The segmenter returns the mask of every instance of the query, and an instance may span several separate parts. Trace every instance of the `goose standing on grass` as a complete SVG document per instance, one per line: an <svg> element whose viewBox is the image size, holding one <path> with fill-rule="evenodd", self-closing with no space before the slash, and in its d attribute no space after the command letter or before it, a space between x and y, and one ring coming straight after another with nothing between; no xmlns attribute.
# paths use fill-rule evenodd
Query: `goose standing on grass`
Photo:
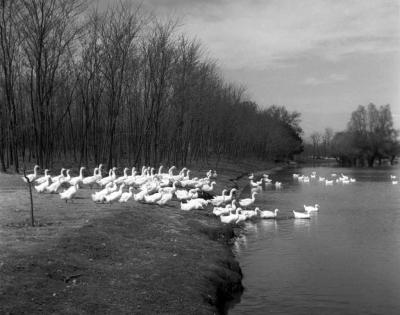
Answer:
<svg viewBox="0 0 400 315"><path fill-rule="evenodd" d="M44 182L38 185L34 186L35 190L39 193L43 193L46 189L51 183L50 175L49 177L48 175L47 181Z"/></svg>
<svg viewBox="0 0 400 315"><path fill-rule="evenodd" d="M45 191L49 193L56 193L57 191L60 187L62 183L62 179L61 177L56 181L54 182L50 185L45 187Z"/></svg>
<svg viewBox="0 0 400 315"><path fill-rule="evenodd" d="M144 189L137 193L133 196L135 201L139 202L143 202L144 201L144 197L148 192L145 188Z"/></svg>
<svg viewBox="0 0 400 315"><path fill-rule="evenodd" d="M105 187L105 188L100 191L96 192L95 193L91 195L93 201L96 202L104 202L105 198L105 196L109 194L112 188L113 183L108 183Z"/></svg>
<svg viewBox="0 0 400 315"><path fill-rule="evenodd" d="M98 176L97 172L99 171L99 168L95 168L93 174L93 176L88 176L90 177L83 178L82 183L85 185L89 185L90 189L92 189L93 184L98 180Z"/></svg>
<svg viewBox="0 0 400 315"><path fill-rule="evenodd" d="M129 187L129 191L127 192L122 193L122 194L119 200L120 203L124 202L125 204L133 195L133 189L134 189L133 187Z"/></svg>
<svg viewBox="0 0 400 315"><path fill-rule="evenodd" d="M83 171L85 168L86 167L81 167L80 169L79 176L73 177L69 182L73 187L76 183L79 187L79 183L83 183L83 179L84 179L83 175Z"/></svg>
<svg viewBox="0 0 400 315"><path fill-rule="evenodd" d="M311 212L318 211L319 206L320 205L316 204L313 206L308 206L304 205L304 210L307 212Z"/></svg>
<svg viewBox="0 0 400 315"><path fill-rule="evenodd" d="M212 200L211 199L211 203L215 206L219 206L223 204L226 196L225 195L226 191L227 193L227 189L223 189L221 195L218 195L214 196Z"/></svg>
<svg viewBox="0 0 400 315"><path fill-rule="evenodd" d="M43 176L39 178L38 178L35 180L36 184L41 184L45 182L47 182L47 181L50 177L49 173L48 175L49 170L47 169L46 168L44 172L44 176Z"/></svg>
<svg viewBox="0 0 400 315"><path fill-rule="evenodd" d="M72 170L68 169L66 170L67 176L61 177L60 177L59 181L62 183L69 183L70 179L71 181L70 171Z"/></svg>
<svg viewBox="0 0 400 315"><path fill-rule="evenodd" d="M118 168L114 167L109 171L109 176L101 179L96 182L102 187L109 183L114 181L116 178L115 170Z"/></svg>
<svg viewBox="0 0 400 315"><path fill-rule="evenodd" d="M123 188L126 186L123 184L121 184L119 188L119 190L113 192L105 196L105 201L111 204L113 202L121 198L121 197L123 193ZM116 185L115 183L114 185Z"/></svg>
<svg viewBox="0 0 400 315"><path fill-rule="evenodd" d="M78 185L76 184L70 187L66 190L65 190L61 193L59 193L61 199L66 201L65 202L67 203L68 200L72 200L72 199L78 190Z"/></svg>
<svg viewBox="0 0 400 315"><path fill-rule="evenodd" d="M115 183L117 184L121 184L125 182L125 181L128 177L127 171L128 173L129 168L125 167L123 171L123 176L121 176L115 179Z"/></svg>
<svg viewBox="0 0 400 315"><path fill-rule="evenodd" d="M335 180L330 180L326 179L325 181L325 185L328 186L329 186L333 185L334 181Z"/></svg>
<svg viewBox="0 0 400 315"><path fill-rule="evenodd" d="M293 212L295 220L296 219L310 219L311 217L309 212L298 212L293 210L292 212Z"/></svg>
<svg viewBox="0 0 400 315"><path fill-rule="evenodd" d="M66 170L65 168L61 168L60 173L60 175L52 177L51 178L51 179L53 183L59 181L59 179L63 178L64 176L64 171Z"/></svg>
<svg viewBox="0 0 400 315"><path fill-rule="evenodd" d="M251 205L255 202L255 196L257 193L258 192L253 192L251 198L247 198L239 200L239 205L244 208L245 208Z"/></svg>
<svg viewBox="0 0 400 315"><path fill-rule="evenodd" d="M39 168L39 165L35 165L34 168L34 173L32 174L27 175L26 177L28 178L29 182L30 183L37 179L38 178L38 174L37 172ZM27 180L24 175L23 178L22 176L23 181L27 183Z"/></svg>
<svg viewBox="0 0 400 315"><path fill-rule="evenodd" d="M259 211L260 218L263 219L273 219L277 217L277 212L278 214L279 209L275 209L274 211L266 210L259 210L259 208L257 208L255 209Z"/></svg>
<svg viewBox="0 0 400 315"><path fill-rule="evenodd" d="M211 192L213 190L214 186L217 183L214 181L212 182L210 183L212 184L205 184L201 186L201 190L204 192Z"/></svg>
<svg viewBox="0 0 400 315"><path fill-rule="evenodd" d="M173 196L173 192L163 192L162 195L161 199L159 199L156 203L161 206L164 205L171 200L172 200Z"/></svg>

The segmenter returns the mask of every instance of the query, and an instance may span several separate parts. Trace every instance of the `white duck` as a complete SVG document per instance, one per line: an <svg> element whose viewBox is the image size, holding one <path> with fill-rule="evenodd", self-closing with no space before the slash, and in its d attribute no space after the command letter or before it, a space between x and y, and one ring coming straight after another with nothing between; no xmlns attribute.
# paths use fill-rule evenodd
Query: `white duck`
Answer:
<svg viewBox="0 0 400 315"><path fill-rule="evenodd" d="M186 190L176 190L175 192L175 196L176 196L178 200L186 200L199 197L198 196L198 192L197 194L198 189L196 188L197 189L192 189L188 191Z"/></svg>
<svg viewBox="0 0 400 315"><path fill-rule="evenodd" d="M26 177L28 178L29 182L30 183L31 183L38 178L38 174L37 172L39 168L39 165L35 165L34 168L34 173L32 174L27 175ZM22 178L24 182L28 183L28 182L24 175Z"/></svg>
<svg viewBox="0 0 400 315"><path fill-rule="evenodd" d="M79 176L73 177L69 182L73 187L76 184L83 183L83 179L84 179L83 175L83 171L85 168L86 167L81 167L80 169Z"/></svg>
<svg viewBox="0 0 400 315"><path fill-rule="evenodd" d="M45 182L47 182L48 178L50 178L50 175L48 174L49 170L47 169L45 169L44 174L45 172L44 176L41 177L36 179L35 181L37 184L41 184Z"/></svg>
<svg viewBox="0 0 400 315"><path fill-rule="evenodd" d="M65 190L61 193L59 193L61 199L66 201L65 202L67 203L68 200L72 200L72 199L78 190L78 185L76 184L70 187L66 190Z"/></svg>
<svg viewBox="0 0 400 315"><path fill-rule="evenodd" d="M239 200L239 204L240 206L245 208L251 205L255 202L255 196L257 193L258 192L253 192L251 198L247 198Z"/></svg>
<svg viewBox="0 0 400 315"><path fill-rule="evenodd" d="M119 190L113 192L105 196L105 201L111 204L113 202L120 199L123 193L123 188L126 186L123 184L121 184L119 188ZM114 185L116 185L115 183Z"/></svg>
<svg viewBox="0 0 400 315"><path fill-rule="evenodd" d="M304 205L304 210L307 212L311 212L318 211L319 206L320 205L316 204L313 206L308 206Z"/></svg>
<svg viewBox="0 0 400 315"><path fill-rule="evenodd" d="M44 182L39 185L34 186L35 190L39 193L43 193L46 189L46 187L48 187L51 183L50 175L49 177L48 175L47 181Z"/></svg>
<svg viewBox="0 0 400 315"><path fill-rule="evenodd" d="M299 219L310 219L311 217L309 212L298 212L293 210L294 218Z"/></svg>
<svg viewBox="0 0 400 315"><path fill-rule="evenodd" d="M265 219L272 219L277 217L277 212L278 214L279 209L275 209L274 211L266 210L260 210L258 209L260 208L255 208L259 210L259 211L260 218Z"/></svg>
<svg viewBox="0 0 400 315"><path fill-rule="evenodd" d="M199 202L194 202L191 200L186 203L182 203L181 201L181 210L188 211L194 210L203 209L203 205Z"/></svg>

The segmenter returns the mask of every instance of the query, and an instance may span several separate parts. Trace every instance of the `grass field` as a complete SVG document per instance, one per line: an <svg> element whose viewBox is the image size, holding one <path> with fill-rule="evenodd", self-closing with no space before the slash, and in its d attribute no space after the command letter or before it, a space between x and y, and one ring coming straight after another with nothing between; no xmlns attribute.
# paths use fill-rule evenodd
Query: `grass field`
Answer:
<svg viewBox="0 0 400 315"><path fill-rule="evenodd" d="M137 203L132 200L125 204L95 204L90 200L90 189L80 189L73 203L61 201L58 194L34 194L36 227L30 227L29 205L29 195L26 185L18 175L0 174L0 313L19 314L67 313L72 314L210 314L222 311L222 303L232 292L241 288L241 272L227 244L233 235L232 227L223 227L211 213L211 209L187 212L181 211L176 200L169 205L162 207ZM226 163L219 169L216 192L220 193L223 188L246 183L245 177L237 182L230 180L256 168L265 170L269 164L261 165L250 164L234 165ZM207 168L199 169L191 175L203 177Z"/></svg>

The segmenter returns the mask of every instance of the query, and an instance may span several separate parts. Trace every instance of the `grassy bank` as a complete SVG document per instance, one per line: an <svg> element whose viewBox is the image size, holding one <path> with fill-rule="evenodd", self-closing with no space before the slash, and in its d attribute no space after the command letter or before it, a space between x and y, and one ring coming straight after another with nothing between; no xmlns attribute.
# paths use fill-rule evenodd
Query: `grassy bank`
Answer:
<svg viewBox="0 0 400 315"><path fill-rule="evenodd" d="M221 225L211 213L211 209L188 212L181 211L176 200L169 206L163 207L141 204L131 201L126 204L101 205L93 203L89 198L91 190L81 188L74 202L66 204L60 200L58 195L34 195L35 211L38 227L29 227L29 199L26 187L19 176L2 174L0 180L0 313L21 314L65 313L74 314L152 314L156 313L183 314L211 314L223 311L224 303L233 293L241 290L241 274L240 269L231 252L229 242L234 235L233 228ZM246 172L272 168L274 164L257 162L231 163L225 161L219 164L216 192L220 193L224 187L241 186L247 182ZM210 165L191 165L193 176L204 176Z"/></svg>

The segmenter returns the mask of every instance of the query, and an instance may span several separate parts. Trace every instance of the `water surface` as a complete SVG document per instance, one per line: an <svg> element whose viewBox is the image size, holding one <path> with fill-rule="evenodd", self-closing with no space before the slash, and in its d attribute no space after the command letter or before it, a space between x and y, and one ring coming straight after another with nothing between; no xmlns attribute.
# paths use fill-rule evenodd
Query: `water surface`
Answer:
<svg viewBox="0 0 400 315"><path fill-rule="evenodd" d="M255 205L263 209L280 208L278 220L264 220L257 223L246 223L243 236L237 241L234 249L243 271L245 289L240 302L228 314L400 314L400 185L391 185L390 174L400 176L399 169L388 168L379 170L326 168L322 167L285 170L270 177L283 182L283 189L279 190L269 187L257 196ZM316 181L309 184L301 184L292 179L292 173L309 174L316 170L317 175L326 176L332 173L343 174L356 178L357 182L345 185L326 186ZM311 220L302 220L294 219L290 210L301 210L304 204L311 205L316 203L320 204L320 210L312 216Z"/></svg>

